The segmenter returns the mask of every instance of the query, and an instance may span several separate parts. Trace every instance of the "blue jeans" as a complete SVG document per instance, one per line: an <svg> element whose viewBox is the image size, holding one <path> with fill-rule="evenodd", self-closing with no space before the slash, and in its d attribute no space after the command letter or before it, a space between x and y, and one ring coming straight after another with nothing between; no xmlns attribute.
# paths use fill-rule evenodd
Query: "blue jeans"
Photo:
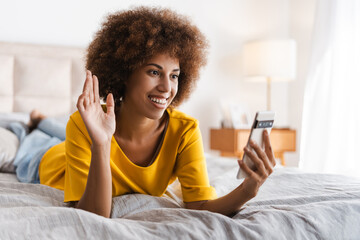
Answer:
<svg viewBox="0 0 360 240"><path fill-rule="evenodd" d="M59 122L55 119L51 118L46 118L40 122L35 130L33 130L29 135L27 126L19 122L15 122L11 123L8 127L11 131L15 133L19 139L20 145L17 153L15 157L14 164L16 168L16 174L19 181L29 183L39 183L39 170L38 172L40 162L44 154L53 146L65 140L65 131L66 127L65 124Z"/></svg>

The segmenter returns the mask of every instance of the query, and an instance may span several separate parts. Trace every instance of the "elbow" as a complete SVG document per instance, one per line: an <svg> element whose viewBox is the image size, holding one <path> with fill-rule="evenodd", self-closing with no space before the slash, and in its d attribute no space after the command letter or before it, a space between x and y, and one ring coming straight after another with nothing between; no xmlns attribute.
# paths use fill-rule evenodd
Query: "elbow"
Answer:
<svg viewBox="0 0 360 240"><path fill-rule="evenodd" d="M111 215L110 212L102 210L103 209L86 209L78 207L75 208L90 212L95 214L106 218L110 218Z"/></svg>
<svg viewBox="0 0 360 240"><path fill-rule="evenodd" d="M202 201L190 202L185 202L185 207L186 209L199 210L205 210L204 206L207 201L208 203L207 199L206 201Z"/></svg>
<svg viewBox="0 0 360 240"><path fill-rule="evenodd" d="M78 202L77 204L76 202L74 208L83 210L89 212L93 213L106 218L110 218L111 216L111 209L102 208L87 206L83 206Z"/></svg>
<svg viewBox="0 0 360 240"><path fill-rule="evenodd" d="M111 214L109 213L107 214L97 214L99 215L106 218L110 218L111 216Z"/></svg>

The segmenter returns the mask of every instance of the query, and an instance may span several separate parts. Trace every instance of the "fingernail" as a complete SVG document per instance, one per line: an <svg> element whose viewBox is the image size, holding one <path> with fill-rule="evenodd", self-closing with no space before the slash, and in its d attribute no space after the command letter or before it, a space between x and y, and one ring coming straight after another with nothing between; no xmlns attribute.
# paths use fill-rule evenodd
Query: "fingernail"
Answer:
<svg viewBox="0 0 360 240"><path fill-rule="evenodd" d="M254 145L256 143L252 140L250 140L250 145Z"/></svg>

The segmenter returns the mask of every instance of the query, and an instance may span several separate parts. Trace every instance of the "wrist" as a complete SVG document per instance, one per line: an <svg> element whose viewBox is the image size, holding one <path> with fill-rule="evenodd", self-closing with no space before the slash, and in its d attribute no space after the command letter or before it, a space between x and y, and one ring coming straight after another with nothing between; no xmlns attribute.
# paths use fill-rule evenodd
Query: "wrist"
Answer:
<svg viewBox="0 0 360 240"><path fill-rule="evenodd" d="M250 189L242 184L237 188L237 189L239 193L240 194L244 197L243 198L246 202L250 200L256 196L258 191L258 190L259 189L255 188Z"/></svg>
<svg viewBox="0 0 360 240"><path fill-rule="evenodd" d="M91 145L91 149L92 151L95 150L105 150L110 149L111 145L111 140L106 140L108 141L97 142L93 142Z"/></svg>
<svg viewBox="0 0 360 240"><path fill-rule="evenodd" d="M104 142L101 144L92 144L91 147L91 162L95 164L96 163L102 163L100 162L106 163L106 167L110 167L110 161L111 143L109 142Z"/></svg>

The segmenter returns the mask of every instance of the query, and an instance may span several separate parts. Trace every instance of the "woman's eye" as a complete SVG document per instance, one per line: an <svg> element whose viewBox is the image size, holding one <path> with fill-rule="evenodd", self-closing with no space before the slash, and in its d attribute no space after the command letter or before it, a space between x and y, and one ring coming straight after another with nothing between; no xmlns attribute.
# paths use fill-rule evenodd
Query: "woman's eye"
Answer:
<svg viewBox="0 0 360 240"><path fill-rule="evenodd" d="M179 76L175 74L171 76L173 80L174 79L178 79L179 77Z"/></svg>
<svg viewBox="0 0 360 240"><path fill-rule="evenodd" d="M158 76L159 74L160 73L156 70L152 70L149 72L153 75L154 75Z"/></svg>

